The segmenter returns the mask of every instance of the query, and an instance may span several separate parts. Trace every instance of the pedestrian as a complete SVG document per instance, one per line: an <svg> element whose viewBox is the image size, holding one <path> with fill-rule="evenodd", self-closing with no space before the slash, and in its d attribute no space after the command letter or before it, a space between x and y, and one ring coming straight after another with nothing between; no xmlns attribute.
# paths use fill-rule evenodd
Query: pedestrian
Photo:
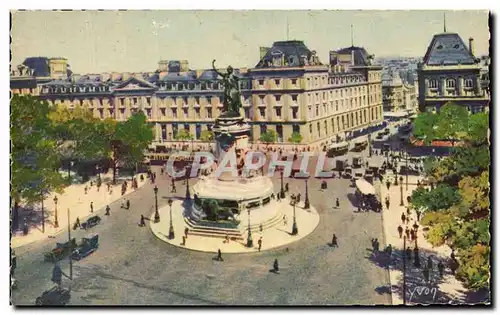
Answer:
<svg viewBox="0 0 500 315"><path fill-rule="evenodd" d="M392 252L392 246L393 245L389 244L386 249L386 251L389 257L391 256Z"/></svg>
<svg viewBox="0 0 500 315"><path fill-rule="evenodd" d="M417 210L416 211L417 221L419 222L420 221L421 211Z"/></svg>
<svg viewBox="0 0 500 315"><path fill-rule="evenodd" d="M130 202L127 198L126 203L126 208L127 210L130 209Z"/></svg>
<svg viewBox="0 0 500 315"><path fill-rule="evenodd" d="M124 209L125 207L124 202L122 199L121 203L121 207L119 208Z"/></svg>
<svg viewBox="0 0 500 315"><path fill-rule="evenodd" d="M414 241L415 237L415 233L413 229L410 231L410 237L411 241Z"/></svg>
<svg viewBox="0 0 500 315"><path fill-rule="evenodd" d="M144 215L141 214L140 221L140 222L139 226L144 227L145 225L145 220Z"/></svg>
<svg viewBox="0 0 500 315"><path fill-rule="evenodd" d="M186 245L186 236L182 236L182 241L181 245L184 246Z"/></svg>
<svg viewBox="0 0 500 315"><path fill-rule="evenodd" d="M412 227L413 227L413 228L415 231L415 233L418 231L419 225L415 222Z"/></svg>
<svg viewBox="0 0 500 315"><path fill-rule="evenodd" d="M389 180L386 181L386 187L388 191L390 189L390 185L391 185Z"/></svg>
<svg viewBox="0 0 500 315"><path fill-rule="evenodd" d="M258 250L260 253L262 246L262 237L260 237L258 241Z"/></svg>
<svg viewBox="0 0 500 315"><path fill-rule="evenodd" d="M184 234L186 239L188 238L189 229L187 226L184 230Z"/></svg>
<svg viewBox="0 0 500 315"><path fill-rule="evenodd" d="M439 274L441 278L443 277L444 273L445 266L444 265L441 261L439 261L437 266L438 268Z"/></svg>
<svg viewBox="0 0 500 315"><path fill-rule="evenodd" d="M107 190L110 191L111 187L111 185L108 181L107 186Z"/></svg>
<svg viewBox="0 0 500 315"><path fill-rule="evenodd" d="M407 260L411 260L412 252L410 248L411 247L407 247L406 252L406 258Z"/></svg>
<svg viewBox="0 0 500 315"><path fill-rule="evenodd" d="M90 187L93 187L93 181L91 179L90 183Z"/></svg>
<svg viewBox="0 0 500 315"><path fill-rule="evenodd" d="M101 191L100 190L101 185L101 181L98 181L96 185L97 187L97 192Z"/></svg>
<svg viewBox="0 0 500 315"><path fill-rule="evenodd" d="M397 229L398 231L399 237L402 238L403 230L403 228L400 224Z"/></svg>
<svg viewBox="0 0 500 315"><path fill-rule="evenodd" d="M406 210L407 216L410 216L410 208L408 207L406 207Z"/></svg>
<svg viewBox="0 0 500 315"><path fill-rule="evenodd" d="M287 218L285 214L283 217L283 220L284 226L287 226Z"/></svg>
<svg viewBox="0 0 500 315"><path fill-rule="evenodd" d="M407 239L410 239L410 231L408 227L406 227L405 230L405 234Z"/></svg>
<svg viewBox="0 0 500 315"><path fill-rule="evenodd" d="M379 238L375 238L374 243L374 248L377 253L379 251L379 247L380 245L378 239Z"/></svg>
<svg viewBox="0 0 500 315"><path fill-rule="evenodd" d="M77 217L73 227L73 230L76 230L76 228L81 226L80 223L79 217Z"/></svg>
<svg viewBox="0 0 500 315"><path fill-rule="evenodd" d="M433 268L433 262L431 257L433 256L429 256L427 260L427 267L431 272Z"/></svg>
<svg viewBox="0 0 500 315"><path fill-rule="evenodd" d="M263 231L263 225L261 224L259 224L259 229L262 234Z"/></svg>
<svg viewBox="0 0 500 315"><path fill-rule="evenodd" d="M297 202L300 202L301 198L301 194L299 194L301 193L297 194Z"/></svg>
<svg viewBox="0 0 500 315"><path fill-rule="evenodd" d="M385 202L387 210L389 210L390 204L389 198L386 198Z"/></svg>
<svg viewBox="0 0 500 315"><path fill-rule="evenodd" d="M111 206L107 205L105 211L105 215L109 216L110 214L110 207Z"/></svg>
<svg viewBox="0 0 500 315"><path fill-rule="evenodd" d="M223 261L222 254L220 249L218 249L217 256L216 260L217 259L219 261Z"/></svg>
<svg viewBox="0 0 500 315"><path fill-rule="evenodd" d="M285 191L288 192L289 190L289 184L287 183L285 183Z"/></svg>
<svg viewBox="0 0 500 315"><path fill-rule="evenodd" d="M84 189L85 194L87 194L88 190L88 188L86 185Z"/></svg>
<svg viewBox="0 0 500 315"><path fill-rule="evenodd" d="M279 273L279 264L277 259L275 259L273 265L273 270L275 273Z"/></svg>
<svg viewBox="0 0 500 315"><path fill-rule="evenodd" d="M281 202L280 194L277 194L277 202Z"/></svg>
<svg viewBox="0 0 500 315"><path fill-rule="evenodd" d="M113 190L114 189L110 188L109 193L111 196L113 194Z"/></svg>
<svg viewBox="0 0 500 315"><path fill-rule="evenodd" d="M336 236L335 233L334 233L332 237L332 241L331 246L334 247L338 247L338 241Z"/></svg>
<svg viewBox="0 0 500 315"><path fill-rule="evenodd" d="M159 169L161 170L161 175L164 175L164 169L163 168Z"/></svg>
<svg viewBox="0 0 500 315"><path fill-rule="evenodd" d="M402 213L401 218L402 224L405 224L406 220L406 217L404 213Z"/></svg>
<svg viewBox="0 0 500 315"><path fill-rule="evenodd" d="M172 187L171 193L176 193L176 188L175 183Z"/></svg>
<svg viewBox="0 0 500 315"><path fill-rule="evenodd" d="M422 270L424 278L427 281L425 282L429 282L429 269L426 267L424 267L423 272Z"/></svg>
<svg viewBox="0 0 500 315"><path fill-rule="evenodd" d="M410 217L411 216L407 216L406 219L406 224L409 225Z"/></svg>
<svg viewBox="0 0 500 315"><path fill-rule="evenodd" d="M93 201L91 201L90 204L90 212L93 213Z"/></svg>
<svg viewBox="0 0 500 315"><path fill-rule="evenodd" d="M337 196L336 201L336 208L338 209L340 206L339 198Z"/></svg>

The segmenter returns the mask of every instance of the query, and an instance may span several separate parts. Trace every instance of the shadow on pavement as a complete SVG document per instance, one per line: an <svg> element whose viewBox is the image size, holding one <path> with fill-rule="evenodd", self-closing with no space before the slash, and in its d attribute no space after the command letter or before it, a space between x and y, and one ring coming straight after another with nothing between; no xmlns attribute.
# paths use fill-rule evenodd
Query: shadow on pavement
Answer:
<svg viewBox="0 0 500 315"><path fill-rule="evenodd" d="M214 305L224 305L223 303L219 303L214 301L207 300L195 295L179 292L165 287L161 287L150 285L136 281L131 279L127 279L122 277L113 275L102 271L100 267L96 266L92 266L86 267L76 265L78 266L73 267L81 274L82 278L85 278L85 274L92 275L105 279L129 283L139 288L149 289L150 290L163 292L179 296L185 299L187 299L201 302ZM81 299L89 299L96 294L92 294L92 296L88 295ZM103 294L99 299L105 298L105 291Z"/></svg>
<svg viewBox="0 0 500 315"><path fill-rule="evenodd" d="M451 274L450 265L451 259L439 257L435 251L424 249L419 249L418 254L420 258L420 267L415 267L415 253L411 250L411 256L406 261L406 298L407 304L474 304L488 302L487 293L473 292L468 293L460 290L454 295L443 291L438 287L444 282L439 273L437 266L440 260L445 267L443 275L444 278L455 277ZM390 270L403 271L403 251L400 249L393 249L391 255L384 251L380 251L376 252L371 249L367 249L369 256L365 257L378 266ZM392 289L393 294L395 294L403 301L403 277L401 276L397 284L393 284L391 288L385 287L379 287L374 290L379 294L384 294L388 290ZM432 267L427 279L426 278L423 271L428 262L430 256L432 260Z"/></svg>

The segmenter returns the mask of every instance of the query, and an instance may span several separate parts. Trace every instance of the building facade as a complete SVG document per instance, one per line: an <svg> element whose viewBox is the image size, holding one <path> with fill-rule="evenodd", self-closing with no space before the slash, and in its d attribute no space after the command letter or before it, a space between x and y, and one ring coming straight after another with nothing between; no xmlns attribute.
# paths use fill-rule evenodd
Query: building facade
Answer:
<svg viewBox="0 0 500 315"><path fill-rule="evenodd" d="M279 143L288 143L293 132L299 132L303 138L302 145L325 146L354 131L380 124L383 118L382 109L381 67L372 65L370 57L363 48L352 47L330 53L330 65L325 65L320 62L314 51L309 50L302 41L282 41L274 43L270 48L260 48L261 61L253 68L234 70L240 80L242 100L241 114L248 119L252 127L251 139L257 143L261 134L271 129L276 131ZM198 141L203 130L209 130L223 109L222 98L222 89L215 70L190 70L187 61L160 61L156 71L147 73L108 73L81 75L72 74L64 58L36 58L37 64L25 62L17 73L11 73L11 89L13 93L34 94L54 105L62 105L72 109L80 106L90 110L95 117L102 119L110 118L120 121L126 120L133 112L143 111L155 130L155 142L160 143L173 140L180 129L186 129Z"/></svg>
<svg viewBox="0 0 500 315"><path fill-rule="evenodd" d="M414 86L402 80L399 75L399 72L394 72L391 77L387 79L382 81L383 108L384 112L392 112L394 113L406 111L407 112L416 112L418 109L418 103L415 84Z"/></svg>
<svg viewBox="0 0 500 315"><path fill-rule="evenodd" d="M421 111L428 110L435 111L439 111L439 108L448 102L453 102L467 107L469 111L474 112L488 110L490 98L482 83L480 59L474 56L473 45L473 39L469 38L469 46L468 48L457 33L444 33L434 35L422 62L418 67L419 95L419 107Z"/></svg>

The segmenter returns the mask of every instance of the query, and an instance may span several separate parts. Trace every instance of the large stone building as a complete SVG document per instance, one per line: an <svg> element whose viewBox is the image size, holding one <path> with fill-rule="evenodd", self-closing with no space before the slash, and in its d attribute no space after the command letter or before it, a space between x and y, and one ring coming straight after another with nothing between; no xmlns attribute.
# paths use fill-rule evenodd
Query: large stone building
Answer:
<svg viewBox="0 0 500 315"><path fill-rule="evenodd" d="M438 111L441 106L450 101L460 105L466 106L472 112L488 110L489 104L489 96L486 89L482 85L480 59L474 56L473 45L473 39L470 37L468 48L458 34L445 32L434 36L423 59L418 68L419 92L419 107L421 111L428 110L434 110Z"/></svg>
<svg viewBox="0 0 500 315"><path fill-rule="evenodd" d="M382 84L383 106L384 112L391 112L395 113L402 112L416 112L418 104L416 95L416 87L402 80L399 75L399 72L394 72L391 76L382 80Z"/></svg>
<svg viewBox="0 0 500 315"><path fill-rule="evenodd" d="M382 123L382 107L381 67L370 64L372 58L363 48L352 47L330 52L330 65L322 64L314 51L309 50L302 41L280 41L273 44L271 48L260 48L261 59L254 68L235 70L239 77L242 96L242 113L252 126L252 138L255 143L262 133L271 129L276 131L279 143L286 143L294 131L303 135L303 144L322 147L359 131ZM11 89L13 93L34 94L54 105L61 104L70 108L81 106L88 108L98 119L112 118L120 121L125 120L134 112L142 110L155 129L156 143L174 140L179 129L186 129L199 141L202 131L210 128L224 107L221 103L222 90L214 70L190 70L187 61L160 61L157 71L146 73L108 73L81 75L72 74L64 58L28 58L21 67L24 73L11 73ZM38 60L36 66L27 62L32 59ZM30 88L22 87L29 82Z"/></svg>

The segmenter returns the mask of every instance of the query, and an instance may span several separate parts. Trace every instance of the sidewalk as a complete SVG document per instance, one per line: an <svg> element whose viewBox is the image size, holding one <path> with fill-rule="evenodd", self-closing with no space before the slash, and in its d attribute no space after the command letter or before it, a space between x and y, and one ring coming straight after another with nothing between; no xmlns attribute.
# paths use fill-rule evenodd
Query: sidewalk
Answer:
<svg viewBox="0 0 500 315"><path fill-rule="evenodd" d="M28 235L23 235L21 229L11 236L11 247L15 248L52 237L64 231L68 226L68 207L70 210L70 224L73 225L77 218L82 222L87 218L98 213L100 209L122 197L121 192L121 184L124 180L128 180L128 187L123 198L137 189L131 189L131 178L117 178L117 184L112 187L112 194L109 193L106 184L112 180L112 174L111 173L101 174L102 184L98 192L95 184L97 177L93 178L94 184L91 188L90 182L82 184L74 184L65 188L63 194L59 194L51 193L44 201L45 233L42 233L42 229L41 218L38 223L34 223L30 224ZM29 216L41 217L41 202L34 205L34 209ZM57 195L58 200L57 207L59 228L54 227L55 215L55 204L53 199ZM140 174L136 175L138 186L140 188L149 181L144 173L144 181L140 182ZM27 212L26 210L20 210L20 220L19 226L22 230L23 218ZM93 214L90 210L90 203L93 202ZM88 186L88 192L85 194L84 186Z"/></svg>
<svg viewBox="0 0 500 315"><path fill-rule="evenodd" d="M448 266L448 261L452 250L447 246L434 247L425 240L423 226L419 226L416 240L418 244L421 268L414 267L414 253L415 241L407 239L406 246L412 250L411 257L406 264L406 304L463 303L467 291L459 281L452 275ZM400 206L401 197L400 186L391 185L388 192L385 183L380 186L383 206L383 217L385 238L385 245L391 244L392 248L391 260L388 264L386 253L378 253L379 258L373 258L389 270L390 276L392 300L394 305L403 304L403 266L403 251L403 238L399 237L398 228L401 224L402 229L411 228L416 221L416 214L412 211L408 225L402 223L401 216L403 212L407 216L406 208L407 204L406 198L417 186L413 184L417 181L417 176L409 176L408 192L404 183L403 188L403 194L404 206ZM430 282L425 281L422 270L424 266L428 264L428 256L432 257L433 268L430 277ZM437 265L440 260L445 266L444 278L439 277ZM390 199L390 209L386 209L385 199L388 194Z"/></svg>

